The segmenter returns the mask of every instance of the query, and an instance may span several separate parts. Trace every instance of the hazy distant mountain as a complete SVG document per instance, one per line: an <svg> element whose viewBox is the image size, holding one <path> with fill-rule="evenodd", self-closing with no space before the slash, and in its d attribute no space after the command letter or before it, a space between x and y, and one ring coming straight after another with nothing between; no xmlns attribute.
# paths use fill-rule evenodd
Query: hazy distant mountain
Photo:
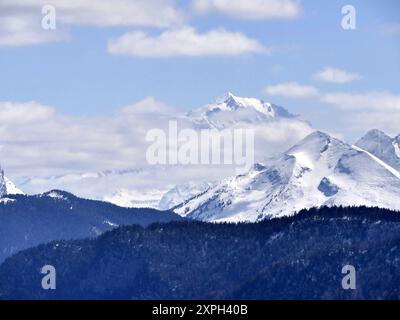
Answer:
<svg viewBox="0 0 400 320"><path fill-rule="evenodd" d="M206 191L213 186L213 182L206 182L200 183L190 182L182 185L176 186L164 194L158 204L158 208L162 210L167 210L175 207L179 205L186 200Z"/></svg>

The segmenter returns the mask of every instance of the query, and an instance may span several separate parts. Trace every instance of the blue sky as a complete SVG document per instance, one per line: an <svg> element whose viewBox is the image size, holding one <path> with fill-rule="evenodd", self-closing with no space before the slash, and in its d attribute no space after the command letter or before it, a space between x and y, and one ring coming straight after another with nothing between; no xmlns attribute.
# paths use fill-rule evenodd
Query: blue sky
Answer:
<svg viewBox="0 0 400 320"><path fill-rule="evenodd" d="M44 2L40 0L21 1L17 0L0 3L0 19L15 18L16 24L23 20L25 25L18 28L0 22L0 102L23 104L32 101L40 105L52 107L52 112L65 116L86 118L112 115L116 110L136 103L150 96L158 101L183 111L201 106L230 91L240 96L258 97L281 105L308 120L317 128L339 134L351 142L373 126L384 129L391 134L399 133L397 124L400 119L400 3L396 0L354 0L348 1L282 0L299 11L293 14L284 12L286 6L269 13L269 6L276 5L277 0L255 0L251 1L235 0L241 6L248 4L248 15L244 16L223 5L216 9L219 0L205 0L209 9L196 10L192 1L168 1L150 0L145 10L149 20L137 22L142 6L132 9L132 16L124 15L118 7L107 7L103 13L98 5L102 0L84 1L84 6L57 0L53 1L57 16L57 30L42 30L39 26L43 16L40 11ZM208 46L209 37L205 37L196 54L180 53L154 54L160 48L141 48L141 54L111 52L109 42L117 39L130 32L145 32L147 39L157 38L161 33L177 30L190 27L198 36L223 28L227 34L240 33L243 41L251 40L243 50L232 55L220 45L212 51ZM341 27L342 7L350 3L356 10L356 30L345 30ZM353 76L355 79L343 81L321 79L315 75L327 69ZM300 97L282 89L272 94L274 86L289 83L309 92ZM264 4L265 16L254 19L254 3ZM167 19L158 8L167 6L173 16ZM145 2L120 0L121 5ZM106 19L111 16L116 19L110 22Z"/></svg>
<svg viewBox="0 0 400 320"><path fill-rule="evenodd" d="M0 48L0 69L3 75L0 79L0 100L24 101L33 100L54 106L62 112L77 114L89 114L106 113L114 109L151 96L182 109L188 109L202 105L227 91L232 91L239 95L265 97L262 92L264 86L278 82L295 81L302 83L312 83L311 74L328 65L356 72L363 76L363 80L342 87L318 84L321 88L347 90L390 90L396 92L400 78L400 35L385 35L382 31L383 24L400 22L400 4L396 0L351 1L357 12L357 30L347 32L341 28L341 8L349 1L317 1L307 0L302 2L303 14L296 19L247 21L219 15L194 16L189 23L201 32L220 27L233 31L239 31L267 46L276 47L271 55L259 54L229 57L194 57L142 58L110 55L107 51L107 39L136 28L107 28L67 26L71 35L69 41L26 46ZM275 98L274 100L303 114L298 102ZM142 27L137 29L159 34L159 29ZM181 1L186 6L187 2Z"/></svg>

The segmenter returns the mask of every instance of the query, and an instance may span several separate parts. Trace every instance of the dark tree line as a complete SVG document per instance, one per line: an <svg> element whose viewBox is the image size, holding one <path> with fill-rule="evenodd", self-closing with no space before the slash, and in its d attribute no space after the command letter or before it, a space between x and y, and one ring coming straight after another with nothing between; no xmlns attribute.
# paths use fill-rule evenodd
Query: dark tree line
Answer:
<svg viewBox="0 0 400 320"><path fill-rule="evenodd" d="M53 242L21 252L6 260L0 267L0 298L50 299L54 298L79 299L399 299L400 292L400 213L376 208L335 208L306 209L295 216L265 221L255 224L213 224L190 221L151 224L148 228L137 226L126 226L107 232L95 239ZM45 264L53 264L57 271L57 290L42 290L40 269ZM356 290L344 290L341 285L342 277L341 268L348 263L356 268Z"/></svg>

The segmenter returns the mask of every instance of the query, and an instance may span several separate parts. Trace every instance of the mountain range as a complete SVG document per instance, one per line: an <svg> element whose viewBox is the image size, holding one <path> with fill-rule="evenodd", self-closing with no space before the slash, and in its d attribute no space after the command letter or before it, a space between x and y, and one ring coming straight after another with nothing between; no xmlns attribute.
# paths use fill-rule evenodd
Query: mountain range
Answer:
<svg viewBox="0 0 400 320"><path fill-rule="evenodd" d="M293 214L305 208L325 206L374 206L392 209L400 210L400 173L385 162L386 158L394 160L395 153L386 152L380 160L374 147L380 144L375 139L383 137L374 130L361 139L359 146L352 146L328 134L317 131L308 136L279 156L264 163L256 163L248 173L225 179L201 193L184 201L181 205L175 207L174 211L182 216L198 220L219 222L226 221L234 222L245 221L251 222Z"/></svg>
<svg viewBox="0 0 400 320"><path fill-rule="evenodd" d="M28 177L21 185L29 189L57 187L87 191L88 198L97 198L105 201L84 199L69 192L56 189L27 196L0 171L0 299L103 299L200 299L319 299L398 298L400 281L396 275L399 268L398 229L400 200L400 136L391 137L376 129L369 131L353 145L325 132L311 130L305 122L281 107L252 98L239 98L229 93L223 100L188 113L182 118L196 130L253 127L259 130L257 149L263 155L248 172L238 175L230 175L218 168L204 170L188 166L155 166L48 177ZM270 142L262 137L277 126L288 125L306 127L290 146L270 157ZM340 288L340 268L347 263L356 264L361 276L357 280L362 290L351 293ZM40 267L46 264L56 265L58 289L52 292L40 289ZM382 278L375 276L380 270L386 275ZM293 138L280 143L282 148ZM236 223L206 223L202 222L232 222Z"/></svg>
<svg viewBox="0 0 400 320"><path fill-rule="evenodd" d="M73 193L80 197L111 202L118 205L128 207L149 207L161 209L166 209L163 198L166 193L170 195L179 188L182 193L187 184L196 185L204 185L230 176L235 173L235 167L226 165L201 167L194 165L179 165L175 166L161 165L150 166L146 163L131 168L117 169L88 172L61 173L54 176L19 176L15 181L20 188L28 194L36 194L45 192L52 189L63 190ZM313 131L309 124L298 116L292 114L282 107L259 99L239 97L229 93L214 102L180 115L172 115L164 120L168 123L168 119L178 121L178 128L191 128L198 132L202 129L211 129L218 130L238 128L252 128L255 132L255 160L259 161L278 152L282 152L300 139ZM171 206L178 205L175 201Z"/></svg>
<svg viewBox="0 0 400 320"><path fill-rule="evenodd" d="M98 172L64 175L49 177L29 177L18 184L31 193L38 189L44 191L52 188L66 190L85 198L104 200L125 207L148 207L163 210L172 210L180 216L198 220L220 222L256 221L293 214L305 208L325 206L377 206L396 210L400 210L400 172L400 135L393 138L378 130L371 130L355 144L351 145L327 133L312 130L308 124L282 107L253 98L243 98L230 93L216 102L189 112L178 119L197 130L210 129L244 128L249 127L259 130L255 147L260 156L250 171L236 176L222 168L213 168L209 166L203 170L190 166L177 165L173 166L164 165L139 167L123 170L109 170ZM294 143L283 149L271 157L269 140L262 140L267 136L274 136L272 128L289 125L294 126L304 126L308 135L297 135ZM11 193L22 193L1 172L0 195ZM286 139L284 143L278 143L282 148L293 139Z"/></svg>

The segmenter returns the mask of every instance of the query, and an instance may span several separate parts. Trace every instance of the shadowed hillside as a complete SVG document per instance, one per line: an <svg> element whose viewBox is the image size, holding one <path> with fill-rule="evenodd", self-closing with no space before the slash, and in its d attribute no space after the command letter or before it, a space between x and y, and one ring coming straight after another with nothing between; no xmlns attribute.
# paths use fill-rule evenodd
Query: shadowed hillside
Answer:
<svg viewBox="0 0 400 320"><path fill-rule="evenodd" d="M105 202L82 199L64 191L52 191L47 193L35 196L15 195L9 195L1 200L0 207L0 262L17 251L55 240L64 240L95 237L107 231L122 225L138 224L144 226L157 222L164 222L183 219L169 211L163 212L151 209L136 209L122 208Z"/></svg>
<svg viewBox="0 0 400 320"><path fill-rule="evenodd" d="M57 241L21 252L6 260L0 267L0 298L49 299L55 298L168 299L369 299L398 299L400 295L400 217L398 213L382 209L362 208L326 208L303 211L296 216L266 221L256 224L210 224L198 222L172 222L168 224L154 224L146 228L135 226L122 227L106 233L93 240ZM46 264L54 265L57 271L57 289L48 291L41 289L41 267ZM342 290L342 267L349 264L356 268L356 290Z"/></svg>

